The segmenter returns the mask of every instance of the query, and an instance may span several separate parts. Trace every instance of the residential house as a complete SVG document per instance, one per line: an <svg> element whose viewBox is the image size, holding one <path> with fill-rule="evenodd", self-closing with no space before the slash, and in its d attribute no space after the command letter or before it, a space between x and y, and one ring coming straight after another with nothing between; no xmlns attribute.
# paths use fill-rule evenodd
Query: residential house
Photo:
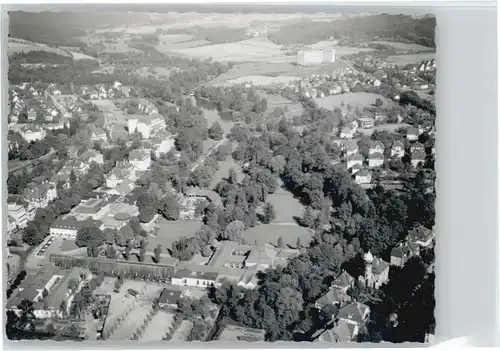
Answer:
<svg viewBox="0 0 500 351"><path fill-rule="evenodd" d="M362 170L364 169L364 167L362 163L356 163L356 165L355 163L351 169L351 175L355 175L356 174Z"/></svg>
<svg viewBox="0 0 500 351"><path fill-rule="evenodd" d="M347 169L351 169L352 168L357 164L361 166L362 166L363 162L363 157L359 154L354 154L348 157L347 158Z"/></svg>
<svg viewBox="0 0 500 351"><path fill-rule="evenodd" d="M426 154L424 152L420 151L417 151L411 154L411 160L412 166L416 168L417 167L421 164L425 163L426 158Z"/></svg>
<svg viewBox="0 0 500 351"><path fill-rule="evenodd" d="M125 126L119 124L115 124L110 127L110 128L109 134L111 141L116 142L119 140L127 141L129 137L129 133L128 132L125 128Z"/></svg>
<svg viewBox="0 0 500 351"><path fill-rule="evenodd" d="M352 139L354 136L357 130L353 125L348 125L344 127L343 127L340 132L339 137L343 139Z"/></svg>
<svg viewBox="0 0 500 351"><path fill-rule="evenodd" d="M160 158L162 154L166 154L175 147L175 139L171 136L167 137L163 137L153 141L153 145L155 156L158 158ZM163 132L159 134L163 135Z"/></svg>
<svg viewBox="0 0 500 351"><path fill-rule="evenodd" d="M158 114L158 110L154 104L149 101L145 99L140 98L139 100L138 98L138 106L139 110L148 115Z"/></svg>
<svg viewBox="0 0 500 351"><path fill-rule="evenodd" d="M105 206L109 203L105 199L97 197L99 198L93 198L82 201L78 206L73 209L72 213L77 220L84 220L90 218L96 220L103 216L103 214L107 212L108 208Z"/></svg>
<svg viewBox="0 0 500 351"><path fill-rule="evenodd" d="M343 143L342 147L344 150L346 156L348 157L352 155L356 154L359 152L359 148L357 143L356 141L348 140Z"/></svg>
<svg viewBox="0 0 500 351"><path fill-rule="evenodd" d="M112 189L118 186L122 181L128 180L135 181L137 178L137 172L135 168L131 163L127 162L120 162L116 164L115 168L109 175L106 180L106 186Z"/></svg>
<svg viewBox="0 0 500 351"><path fill-rule="evenodd" d="M148 170L151 166L151 155L149 151L150 150L140 149L135 149L137 150L132 150L129 154L129 161L134 167L136 169L139 171L144 171Z"/></svg>
<svg viewBox="0 0 500 351"><path fill-rule="evenodd" d="M27 224L28 221L26 208L24 205L13 202L9 202L8 205L8 215L12 217L15 221L17 226L21 228L24 228Z"/></svg>
<svg viewBox="0 0 500 351"><path fill-rule="evenodd" d="M406 138L410 141L417 141L419 137L419 131L418 129L413 127L409 127L406 132Z"/></svg>
<svg viewBox="0 0 500 351"><path fill-rule="evenodd" d="M92 125L91 137L91 141L94 142L107 142L107 135L105 131L101 128L93 126Z"/></svg>
<svg viewBox="0 0 500 351"><path fill-rule="evenodd" d="M103 155L99 152L95 150L87 150L78 157L82 160L82 161L90 164L90 163L94 162L98 164L103 164L104 162Z"/></svg>
<svg viewBox="0 0 500 351"><path fill-rule="evenodd" d="M384 163L384 155L381 153L373 153L368 156L368 165L370 168L381 167Z"/></svg>
<svg viewBox="0 0 500 351"><path fill-rule="evenodd" d="M365 272L364 277L359 277L362 282L367 286L377 289L384 284L389 280L389 268L390 264L377 257L373 256L369 250L363 257L365 264Z"/></svg>
<svg viewBox="0 0 500 351"><path fill-rule="evenodd" d="M383 154L385 149L385 147L383 143L379 141L372 141L370 144L369 151L369 155L376 154Z"/></svg>
<svg viewBox="0 0 500 351"><path fill-rule="evenodd" d="M165 130L166 126L163 116L158 114L156 115L143 116L141 115L135 116L127 120L129 134L134 134L136 131L141 134L142 138L148 139L156 133L159 133Z"/></svg>
<svg viewBox="0 0 500 351"><path fill-rule="evenodd" d="M400 158L404 157L405 153L405 149L404 144L403 142L399 140L395 140L392 145L391 150L391 157L395 157Z"/></svg>
<svg viewBox="0 0 500 351"><path fill-rule="evenodd" d="M35 121L37 118L37 112L32 108L30 109L29 109L27 113L28 121Z"/></svg>
<svg viewBox="0 0 500 351"><path fill-rule="evenodd" d="M314 340L315 342L332 343L347 343L351 342L355 339L359 332L359 328L358 324L354 323L349 323L344 320L338 320L332 329L322 330L321 334Z"/></svg>
<svg viewBox="0 0 500 351"><path fill-rule="evenodd" d="M158 304L160 308L168 307L176 309L178 301L183 297L184 293L181 289L176 288L172 287L168 287L164 289L163 290L158 300Z"/></svg>
<svg viewBox="0 0 500 351"><path fill-rule="evenodd" d="M391 255L390 264L394 266L402 267L407 263L408 259L419 254L420 247L410 240L406 240L401 242L395 247L391 251Z"/></svg>
<svg viewBox="0 0 500 351"><path fill-rule="evenodd" d="M425 146L422 144L418 142L415 143L410 146L410 151L412 154L416 152L425 152Z"/></svg>
<svg viewBox="0 0 500 351"><path fill-rule="evenodd" d="M365 169L363 169L355 174L355 182L358 184L370 184L372 179L372 175L371 172Z"/></svg>
<svg viewBox="0 0 500 351"><path fill-rule="evenodd" d="M130 88L126 86L122 86L120 89L120 90L122 97L127 98L129 98L131 95L131 90Z"/></svg>
<svg viewBox="0 0 500 351"><path fill-rule="evenodd" d="M71 270L63 270L53 266L49 266L40 271L37 275L29 275L23 280L18 288L17 293L11 296L7 302L6 308L12 311L18 315L22 312L20 308L22 301L27 300L33 302L33 314L37 319L64 318L69 312L75 295L92 276L89 271L79 267L72 268ZM72 287L73 282L75 283L75 287Z"/></svg>
<svg viewBox="0 0 500 351"><path fill-rule="evenodd" d="M358 120L360 128L367 129L373 128L375 123L375 119L371 117L363 117L359 119Z"/></svg>
<svg viewBox="0 0 500 351"><path fill-rule="evenodd" d="M56 184L49 182L45 181L40 184L35 184L31 183L23 192L23 200L29 204L29 207L36 211L36 209L43 208L47 207L49 202L57 197L57 193Z"/></svg>
<svg viewBox="0 0 500 351"><path fill-rule="evenodd" d="M19 131L21 135L28 143L32 141L40 140L44 139L46 135L46 131L41 127L37 125L31 124L27 125L26 125Z"/></svg>
<svg viewBox="0 0 500 351"><path fill-rule="evenodd" d="M222 204L221 196L214 191L207 189L201 189L196 187L192 187L187 190L185 196L197 199L202 199L217 206L221 206Z"/></svg>
<svg viewBox="0 0 500 351"><path fill-rule="evenodd" d="M431 246L435 236L434 230L431 230L421 225L418 226L409 231L408 235L408 239L413 242L417 245L421 247L427 247Z"/></svg>
<svg viewBox="0 0 500 351"><path fill-rule="evenodd" d="M338 320L337 325L341 325L341 322L351 326L350 331L347 335L351 335L350 341L356 337L360 327L365 325L366 321L367 322L371 312L369 306L359 302L354 301L349 304L341 308L337 316ZM344 326L340 327L344 329ZM337 331L341 331L338 328Z"/></svg>
<svg viewBox="0 0 500 351"><path fill-rule="evenodd" d="M16 221L14 217L10 215L7 215L7 234L9 238L18 228L17 222Z"/></svg>

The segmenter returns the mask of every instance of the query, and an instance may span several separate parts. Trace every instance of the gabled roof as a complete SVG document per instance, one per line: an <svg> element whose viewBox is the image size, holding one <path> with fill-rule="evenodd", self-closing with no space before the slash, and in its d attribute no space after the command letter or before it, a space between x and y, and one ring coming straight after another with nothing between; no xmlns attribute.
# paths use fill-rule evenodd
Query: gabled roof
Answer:
<svg viewBox="0 0 500 351"><path fill-rule="evenodd" d="M167 288L165 288L162 292L159 298L158 302L161 303L172 305L173 304L177 304L178 300L180 299L182 295L182 291L177 289Z"/></svg>
<svg viewBox="0 0 500 351"><path fill-rule="evenodd" d="M378 257L376 257L373 259L372 266L372 270L373 274L377 275L380 274L389 267L390 264L387 262Z"/></svg>
<svg viewBox="0 0 500 351"><path fill-rule="evenodd" d="M355 279L349 274L344 270L339 276L338 275L332 283L332 286L336 286L338 287L345 288L349 287L353 284Z"/></svg>
<svg viewBox="0 0 500 351"><path fill-rule="evenodd" d="M347 161L357 160L358 161L363 161L363 157L359 154L352 154L354 155L350 155L347 159Z"/></svg>
<svg viewBox="0 0 500 351"><path fill-rule="evenodd" d="M356 176L357 177L367 177L371 175L371 174L368 170L364 169L363 169L357 173Z"/></svg>
<svg viewBox="0 0 500 351"><path fill-rule="evenodd" d="M317 304L325 306L326 305L331 305L339 303L343 301L347 296L340 288L336 287L331 287L327 293L322 296L317 300L316 301Z"/></svg>
<svg viewBox="0 0 500 351"><path fill-rule="evenodd" d="M403 142L399 140L395 140L392 144L392 148L397 147L403 147L404 149L404 144Z"/></svg>
<svg viewBox="0 0 500 351"><path fill-rule="evenodd" d="M359 302L353 302L340 309L338 314L338 318L348 320L361 324L364 322L364 315L366 311L369 311L369 307L366 305Z"/></svg>
<svg viewBox="0 0 500 351"><path fill-rule="evenodd" d="M355 336L355 330L356 326L351 323L349 323L344 320L339 320L332 330L336 342L348 342L352 341Z"/></svg>
<svg viewBox="0 0 500 351"><path fill-rule="evenodd" d="M381 153L377 153L379 152L371 154L367 157L370 159L380 159L378 160L382 159L382 160L384 159L384 155Z"/></svg>
<svg viewBox="0 0 500 351"><path fill-rule="evenodd" d="M411 154L411 158L417 160L425 160L426 156L425 152L424 152L420 150L416 150Z"/></svg>

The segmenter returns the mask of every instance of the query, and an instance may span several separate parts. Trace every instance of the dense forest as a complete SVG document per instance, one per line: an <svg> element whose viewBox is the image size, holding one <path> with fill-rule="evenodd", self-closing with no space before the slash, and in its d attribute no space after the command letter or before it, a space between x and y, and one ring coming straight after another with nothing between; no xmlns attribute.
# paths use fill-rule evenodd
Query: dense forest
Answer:
<svg viewBox="0 0 500 351"><path fill-rule="evenodd" d="M431 17L416 19L410 16L381 14L380 15L359 17L328 22L302 21L304 22L283 26L279 30L269 34L269 39L279 45L302 44L312 44L322 40L328 40L332 37L336 39L354 43L379 39L387 39L407 41L431 47L435 47L435 43L434 39L436 22L435 18Z"/></svg>

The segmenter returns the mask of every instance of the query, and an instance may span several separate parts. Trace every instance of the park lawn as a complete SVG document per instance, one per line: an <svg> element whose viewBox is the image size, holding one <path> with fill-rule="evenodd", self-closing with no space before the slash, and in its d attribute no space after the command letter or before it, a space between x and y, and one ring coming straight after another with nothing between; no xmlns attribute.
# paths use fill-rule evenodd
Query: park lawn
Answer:
<svg viewBox="0 0 500 351"><path fill-rule="evenodd" d="M258 246L269 244L276 246L279 236L283 239L284 244L292 248L296 248L297 239L299 237L303 246L308 246L313 236L312 230L297 225L275 224L262 224L251 228L242 233L246 242L253 245L256 241Z"/></svg>
<svg viewBox="0 0 500 351"><path fill-rule="evenodd" d="M65 252L74 250L79 248L76 244L74 239L63 239L59 247L60 251Z"/></svg>
<svg viewBox="0 0 500 351"><path fill-rule="evenodd" d="M285 223L296 224L294 217L302 217L304 211L304 207L299 200L295 198L292 194L287 191L282 190L273 194L269 194L266 201L272 204L276 212L276 217L273 223Z"/></svg>
<svg viewBox="0 0 500 351"><path fill-rule="evenodd" d="M229 171L232 167L236 171L237 175L238 183L243 179L244 175L242 168L239 164L235 162L230 154L225 161L219 162L219 168L213 177L212 181L210 185L210 189L212 189L222 180L229 176Z"/></svg>
<svg viewBox="0 0 500 351"><path fill-rule="evenodd" d="M422 53L403 55L391 55L386 58L386 62L390 64L401 66L404 66L408 64L415 64L424 61L435 59L437 53L433 52L428 52L430 53Z"/></svg>
<svg viewBox="0 0 500 351"><path fill-rule="evenodd" d="M324 108L329 110L333 110L337 107L340 108L342 103L349 104L354 107L358 106L361 108L365 107L369 107L375 104L376 99L381 99L385 107L394 104L393 102L378 94L362 92L355 92L349 93L326 96L322 98L316 98L313 100L317 103L319 107Z"/></svg>
<svg viewBox="0 0 500 351"><path fill-rule="evenodd" d="M166 335L173 321L174 314L166 312L167 311L160 310L153 318L149 324L140 341L148 342L157 341L161 341Z"/></svg>
<svg viewBox="0 0 500 351"><path fill-rule="evenodd" d="M202 111L209 127L215 122L219 123L224 133L225 134L229 134L234 124L234 122L233 121L223 120L220 115L218 111L214 109L211 109L201 108Z"/></svg>
<svg viewBox="0 0 500 351"><path fill-rule="evenodd" d="M203 223L200 221L192 220L188 220L168 221L163 219L159 221L159 228L157 232L155 237L148 237L148 247L154 248L159 244L162 246L163 250L171 249L173 242L178 240L182 237L193 237L198 229L200 229Z"/></svg>

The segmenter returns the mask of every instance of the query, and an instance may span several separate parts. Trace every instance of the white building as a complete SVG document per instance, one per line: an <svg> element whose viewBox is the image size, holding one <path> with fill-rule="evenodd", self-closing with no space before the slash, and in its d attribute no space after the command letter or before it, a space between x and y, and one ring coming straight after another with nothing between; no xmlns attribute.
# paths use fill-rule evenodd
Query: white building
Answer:
<svg viewBox="0 0 500 351"><path fill-rule="evenodd" d="M140 171L144 171L148 170L151 166L151 156L149 151L147 150L142 149L138 150L132 150L129 155L129 161L136 169Z"/></svg>
<svg viewBox="0 0 500 351"><path fill-rule="evenodd" d="M382 153L372 153L374 154L370 154L368 158L368 165L370 168L379 167L383 165L384 163L384 157Z"/></svg>
<svg viewBox="0 0 500 351"><path fill-rule="evenodd" d="M370 184L372 179L372 176L370 171L364 169L360 171L355 175L355 182L358 184Z"/></svg>
<svg viewBox="0 0 500 351"><path fill-rule="evenodd" d="M313 65L317 65L322 63L323 61L323 51L319 50L307 51L302 50L297 53L297 65L302 66Z"/></svg>
<svg viewBox="0 0 500 351"><path fill-rule="evenodd" d="M363 161L363 157L359 154L355 154L353 155L348 157L347 160L347 169L351 169L352 168L356 165L358 165L362 166Z"/></svg>
<svg viewBox="0 0 500 351"><path fill-rule="evenodd" d="M138 118L133 118L128 120L127 122L129 133L132 134L136 131L141 134L143 139L149 139L153 134L158 133L165 130L166 126L164 119L161 115L157 115L154 119L149 116L149 118L139 118L143 116L138 116Z"/></svg>
<svg viewBox="0 0 500 351"><path fill-rule="evenodd" d="M26 208L22 205L15 203L8 203L8 215L12 217L15 221L18 227L25 227L28 221L27 216Z"/></svg>
<svg viewBox="0 0 500 351"><path fill-rule="evenodd" d="M335 49L323 49L323 62L335 62L336 60L336 53Z"/></svg>
<svg viewBox="0 0 500 351"><path fill-rule="evenodd" d="M216 282L218 277L218 273L211 271L205 271L207 272L199 271L194 271L187 269L179 269L171 279L171 285L184 286L199 287L204 288L214 286Z"/></svg>
<svg viewBox="0 0 500 351"><path fill-rule="evenodd" d="M405 150L404 145L401 141L397 140L393 142L391 149L391 157L396 157L400 158L404 157L405 153Z"/></svg>

